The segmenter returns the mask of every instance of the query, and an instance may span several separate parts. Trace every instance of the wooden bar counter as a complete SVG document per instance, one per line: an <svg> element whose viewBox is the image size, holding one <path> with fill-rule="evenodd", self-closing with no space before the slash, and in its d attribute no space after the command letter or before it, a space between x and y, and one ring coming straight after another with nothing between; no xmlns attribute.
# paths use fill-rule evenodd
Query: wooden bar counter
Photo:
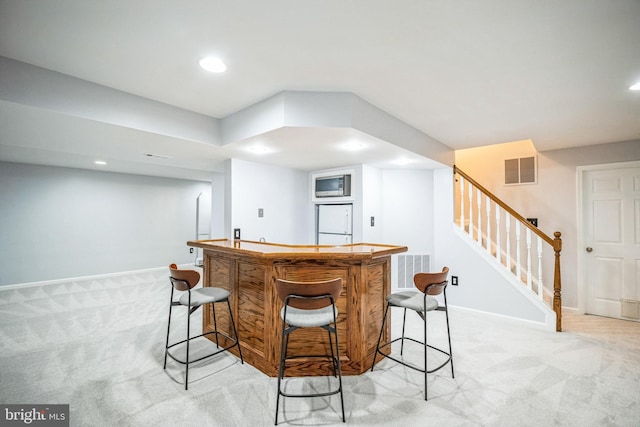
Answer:
<svg viewBox="0 0 640 427"><path fill-rule="evenodd" d="M338 246L301 246L249 241L218 240L188 241L188 246L203 248L203 285L220 287L231 291L230 301L245 361L270 376L277 376L280 347L282 303L275 292L276 278L299 281L316 281L341 277L343 281L343 290L337 302L339 350L343 375L358 375L370 368L383 317L385 298L390 293L391 271L391 255L407 251L407 247L363 243ZM292 334L289 345L289 354L315 354L328 353L327 332L319 328L309 328L296 331ZM330 362L301 358L287 364L287 374L293 375L298 370L303 375L332 375ZM218 326L230 334L230 323L225 310L216 310ZM213 319L210 310L204 310L203 327L205 331L213 330ZM382 338L389 339L390 329L388 325Z"/></svg>

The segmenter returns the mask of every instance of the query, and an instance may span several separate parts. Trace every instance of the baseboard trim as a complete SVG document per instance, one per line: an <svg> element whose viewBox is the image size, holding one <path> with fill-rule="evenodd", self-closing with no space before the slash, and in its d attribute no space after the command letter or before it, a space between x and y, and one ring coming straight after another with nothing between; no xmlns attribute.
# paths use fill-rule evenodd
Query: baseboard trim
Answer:
<svg viewBox="0 0 640 427"><path fill-rule="evenodd" d="M128 275L151 273L160 271L167 269L167 265L162 267L158 267L136 270L117 272L100 274L96 275L74 277L50 280L4 285L0 286L0 291L18 289L41 286L45 286L75 281L98 280L114 277L120 277ZM178 267L187 268L194 268L193 264L182 264Z"/></svg>
<svg viewBox="0 0 640 427"><path fill-rule="evenodd" d="M543 322L538 322L526 319L519 318L508 316L501 314L491 312L450 304L449 307L453 309L475 313L485 315L507 321L513 324L517 324L529 326L537 329L551 332L555 332L555 324L552 329L547 323Z"/></svg>

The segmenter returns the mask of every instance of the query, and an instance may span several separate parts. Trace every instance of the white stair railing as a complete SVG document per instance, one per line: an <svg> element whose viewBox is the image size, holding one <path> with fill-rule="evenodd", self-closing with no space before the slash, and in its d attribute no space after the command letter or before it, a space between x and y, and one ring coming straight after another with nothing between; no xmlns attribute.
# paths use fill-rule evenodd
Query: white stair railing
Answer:
<svg viewBox="0 0 640 427"><path fill-rule="evenodd" d="M551 305L556 314L556 330L561 332L561 290L560 269L561 233L556 231L553 238L548 236L458 168L454 167L454 175L459 182L456 212L460 229L492 256L496 262L515 275L525 286L541 300L545 301L544 274L553 275L553 289L547 291ZM544 263L543 249L546 243L553 249L555 263ZM521 233L521 228L525 229L524 242ZM515 264L511 254L515 247ZM513 222L515 237L511 232ZM483 207L486 214L483 222ZM473 222L474 215L477 220L476 225ZM537 266L532 265L536 258ZM524 249L524 266L522 254ZM506 248L503 255L502 247ZM468 224L464 223L468 217ZM505 220L501 221L503 215Z"/></svg>

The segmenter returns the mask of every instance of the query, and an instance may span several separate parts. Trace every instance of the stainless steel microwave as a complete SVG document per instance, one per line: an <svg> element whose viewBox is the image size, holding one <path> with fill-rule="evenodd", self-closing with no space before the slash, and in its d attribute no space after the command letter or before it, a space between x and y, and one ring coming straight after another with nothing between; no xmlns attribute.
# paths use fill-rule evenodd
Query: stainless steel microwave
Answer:
<svg viewBox="0 0 640 427"><path fill-rule="evenodd" d="M316 198L335 197L340 197L351 196L351 174L343 174L341 175L328 176L320 177L316 177L314 185L315 187L315 194Z"/></svg>

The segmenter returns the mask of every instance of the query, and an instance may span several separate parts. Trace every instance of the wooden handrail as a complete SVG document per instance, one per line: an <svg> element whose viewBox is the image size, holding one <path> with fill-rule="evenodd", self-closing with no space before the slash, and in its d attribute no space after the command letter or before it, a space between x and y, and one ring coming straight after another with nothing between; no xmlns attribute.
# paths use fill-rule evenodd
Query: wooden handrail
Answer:
<svg viewBox="0 0 640 427"><path fill-rule="evenodd" d="M560 255L562 247L561 233L558 231L554 232L554 238L552 238L528 221L521 215L483 186L476 181L463 171L454 165L453 168L453 173L462 176L468 182L469 182L521 223L546 242L553 248L555 257L554 274L554 278L553 309L556 314L556 331L560 332L562 330L561 323L561 280Z"/></svg>
<svg viewBox="0 0 640 427"><path fill-rule="evenodd" d="M547 242L549 245L554 246L554 239L549 236L528 221L521 215L476 181L454 165L454 175L456 173L465 178L465 180L473 184L477 188L479 189L492 200L510 214L517 219L537 235Z"/></svg>

